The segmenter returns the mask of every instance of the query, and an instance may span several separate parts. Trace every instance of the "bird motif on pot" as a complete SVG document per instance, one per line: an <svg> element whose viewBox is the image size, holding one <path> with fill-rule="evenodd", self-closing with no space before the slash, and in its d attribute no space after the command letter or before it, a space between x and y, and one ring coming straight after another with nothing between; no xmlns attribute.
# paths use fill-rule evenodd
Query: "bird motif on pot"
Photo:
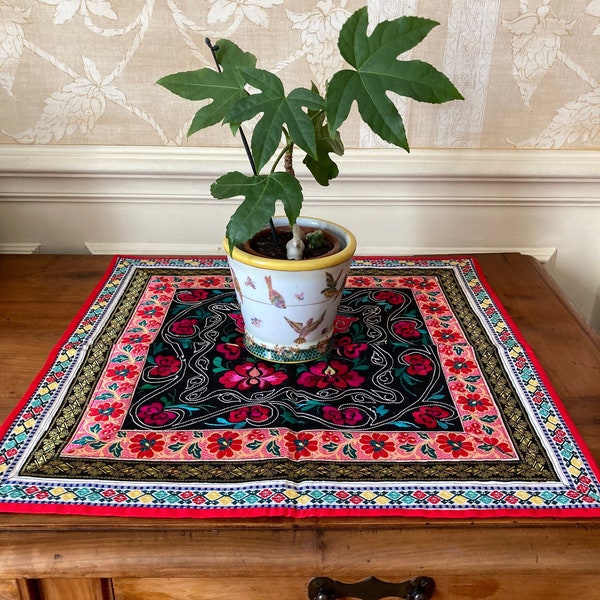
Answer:
<svg viewBox="0 0 600 600"><path fill-rule="evenodd" d="M274 307L285 309L286 305L285 299L277 290L273 289L271 276L265 276L265 280L268 290L268 294L269 300Z"/></svg>
<svg viewBox="0 0 600 600"><path fill-rule="evenodd" d="M342 284L338 290L337 286L343 272L343 270L339 272L339 274L335 280L330 272L326 272L326 288L320 291L324 295L328 298L333 298L337 296L341 293L343 285L344 279L342 279Z"/></svg>
<svg viewBox="0 0 600 600"><path fill-rule="evenodd" d="M307 320L306 323L296 322L284 317L286 321L299 336L294 340L294 343L301 344L306 342L306 336L307 336L319 327L325 317L326 311L324 311L320 317L315 321L312 317Z"/></svg>

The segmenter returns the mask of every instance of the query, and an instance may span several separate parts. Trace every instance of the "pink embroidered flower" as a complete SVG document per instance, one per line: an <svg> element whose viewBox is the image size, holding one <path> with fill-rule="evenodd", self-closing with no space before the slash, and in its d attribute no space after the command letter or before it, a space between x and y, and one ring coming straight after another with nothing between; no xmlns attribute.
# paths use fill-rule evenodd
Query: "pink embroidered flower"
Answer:
<svg viewBox="0 0 600 600"><path fill-rule="evenodd" d="M405 300L404 296L398 292L387 290L382 290L374 295L374 300L381 302L385 302L392 305L397 306L404 304Z"/></svg>
<svg viewBox="0 0 600 600"><path fill-rule="evenodd" d="M147 425L162 426L178 417L176 413L165 408L162 402L158 401L155 401L142 406L138 409L138 418Z"/></svg>
<svg viewBox="0 0 600 600"><path fill-rule="evenodd" d="M312 434L301 432L297 434L289 432L284 437L284 441L287 449L293 454L293 458L297 459L310 456L310 454L318 449L318 445Z"/></svg>
<svg viewBox="0 0 600 600"><path fill-rule="evenodd" d="M325 406L323 409L323 417L327 420L337 425L355 425L363 420L363 416L357 408L352 407L341 409L331 406Z"/></svg>
<svg viewBox="0 0 600 600"><path fill-rule="evenodd" d="M186 336L190 336L194 335L195 331L195 326L197 323L197 319L182 319L175 322L171 325L171 331L176 335Z"/></svg>
<svg viewBox="0 0 600 600"><path fill-rule="evenodd" d="M350 336L343 336L336 340L336 346L338 350L344 357L352 359L358 358L360 354L368 349L368 344L360 342L355 344Z"/></svg>
<svg viewBox="0 0 600 600"><path fill-rule="evenodd" d="M157 355L155 358L155 366L149 371L149 375L153 377L166 377L175 373L181 368L181 361L174 356L168 355Z"/></svg>
<svg viewBox="0 0 600 600"><path fill-rule="evenodd" d="M437 303L432 302L428 304L424 304L421 309L428 314L438 314L445 313L447 309L443 306Z"/></svg>
<svg viewBox="0 0 600 600"><path fill-rule="evenodd" d="M385 458L389 457L389 453L395 451L395 445L387 434L374 433L370 435L362 435L359 439L362 449L365 453L371 455L374 459Z"/></svg>
<svg viewBox="0 0 600 600"><path fill-rule="evenodd" d="M221 433L215 433L208 437L207 442L207 449L219 459L233 457L235 452L242 450L242 441L238 433L230 431L225 431Z"/></svg>
<svg viewBox="0 0 600 600"><path fill-rule="evenodd" d="M241 390L248 390L254 388L262 390L278 385L288 378L287 374L283 371L279 371L274 367L261 362L256 363L247 362L235 366L233 370L228 371L219 378L219 382L223 384L226 388L237 388Z"/></svg>
<svg viewBox="0 0 600 600"><path fill-rule="evenodd" d="M450 433L446 435L439 435L436 440L443 452L451 453L453 458L458 458L467 457L469 453L474 451L473 445L470 441L466 441L466 437L463 435L454 433Z"/></svg>
<svg viewBox="0 0 600 600"><path fill-rule="evenodd" d="M265 421L269 418L271 411L268 407L257 405L245 407L229 412L229 422L239 422L250 421L258 423Z"/></svg>
<svg viewBox="0 0 600 600"><path fill-rule="evenodd" d="M108 421L109 418L117 418L124 414L123 404L119 402L104 402L90 408L89 414L93 417L95 421Z"/></svg>
<svg viewBox="0 0 600 600"><path fill-rule="evenodd" d="M136 458L152 458L157 453L161 452L164 448L165 443L163 437L159 434L152 432L147 432L149 433L138 434L132 437L129 446L130 451L138 457Z"/></svg>
<svg viewBox="0 0 600 600"><path fill-rule="evenodd" d="M409 365L407 369L408 374L422 377L427 375L435 369L430 359L418 353L403 355L403 361Z"/></svg>
<svg viewBox="0 0 600 600"><path fill-rule="evenodd" d="M104 423L101 429L98 434L98 437L102 440L107 441L113 439L116 433L121 428L115 423Z"/></svg>
<svg viewBox="0 0 600 600"><path fill-rule="evenodd" d="M415 338L421 338L421 333L416 329L416 324L412 321L401 320L394 323L392 327L393 331L399 336L406 339Z"/></svg>
<svg viewBox="0 0 600 600"><path fill-rule="evenodd" d="M216 348L218 352L223 354L227 360L236 360L240 357L242 350L244 346L242 337L237 337L234 342L223 343L217 344Z"/></svg>
<svg viewBox="0 0 600 600"><path fill-rule="evenodd" d="M148 289L150 293L155 294L169 294L173 291L173 287L170 283L162 281L163 282L156 282L149 285Z"/></svg>
<svg viewBox="0 0 600 600"><path fill-rule="evenodd" d="M298 383L306 387L315 387L322 389L329 386L333 386L339 389L344 389L350 387L358 387L364 383L364 378L355 371L350 370L350 366L340 361L334 359L329 362L321 362L310 365L307 371L303 372L298 379Z"/></svg>
<svg viewBox="0 0 600 600"><path fill-rule="evenodd" d="M178 294L177 299L181 302L188 303L192 303L202 301L208 297L208 291L201 289L192 289L183 291Z"/></svg>
<svg viewBox="0 0 600 600"><path fill-rule="evenodd" d="M430 429L432 429L438 426L438 420L446 418L452 414L447 410L438 406L423 406L412 413L415 423L422 425Z"/></svg>

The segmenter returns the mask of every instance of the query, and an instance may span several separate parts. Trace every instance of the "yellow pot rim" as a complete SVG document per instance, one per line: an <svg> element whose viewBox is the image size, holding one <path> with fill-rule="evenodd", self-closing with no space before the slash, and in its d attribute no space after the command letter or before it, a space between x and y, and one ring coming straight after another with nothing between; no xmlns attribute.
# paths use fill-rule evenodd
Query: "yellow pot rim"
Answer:
<svg viewBox="0 0 600 600"><path fill-rule="evenodd" d="M322 224L324 228L331 232L337 230L345 236L346 245L337 253L329 256L306 260L289 260L273 259L249 254L236 246L230 254L228 238L224 237L223 244L226 253L232 258L242 263L258 268L292 272L315 270L330 268L351 259L356 250L356 238L348 229L333 222L322 219L318 219L310 217L300 217L297 223L307 225Z"/></svg>

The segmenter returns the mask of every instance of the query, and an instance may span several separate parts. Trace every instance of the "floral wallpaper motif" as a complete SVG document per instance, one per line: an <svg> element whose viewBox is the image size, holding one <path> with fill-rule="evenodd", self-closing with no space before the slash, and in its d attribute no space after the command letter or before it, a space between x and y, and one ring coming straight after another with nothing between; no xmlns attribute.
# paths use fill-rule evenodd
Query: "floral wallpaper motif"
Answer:
<svg viewBox="0 0 600 600"><path fill-rule="evenodd" d="M238 144L217 128L186 138L187 125L197 108L155 84L156 79L169 73L212 65L204 40L228 37L258 57L260 66L277 72L290 87L313 80L321 89L341 63L335 44L340 27L352 11L366 3L356 0L81 0L0 0L0 144L189 145L218 146ZM592 148L600 146L600 64L600 0L387 0L371 0L367 3L372 22L414 13L440 22L424 43L411 51L412 58L423 58L448 73L464 95L466 100L436 107L397 99L407 125L411 147L521 148ZM383 144L355 118L347 126L344 137L347 147L377 147Z"/></svg>

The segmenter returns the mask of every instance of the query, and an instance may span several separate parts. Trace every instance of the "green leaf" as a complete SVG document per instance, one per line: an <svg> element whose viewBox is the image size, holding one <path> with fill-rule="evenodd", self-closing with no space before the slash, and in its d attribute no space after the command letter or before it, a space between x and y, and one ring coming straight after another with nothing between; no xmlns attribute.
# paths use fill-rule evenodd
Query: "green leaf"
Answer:
<svg viewBox="0 0 600 600"><path fill-rule="evenodd" d="M340 135L337 131L332 135L325 120L326 114L324 110L316 111L309 110L308 114L312 121L315 133L317 151L316 158L307 153L303 161L317 182L323 186L327 186L330 180L336 178L339 173L338 165L330 158L329 154L334 153L340 156L344 155L344 147Z"/></svg>
<svg viewBox="0 0 600 600"><path fill-rule="evenodd" d="M283 85L279 77L265 70L245 68L240 70L248 83L261 92L239 99L231 109L224 121L231 123L238 123L251 119L262 112L262 116L255 127L252 136L251 147L257 170L260 171L274 154L281 142L283 128L286 126L289 134L290 140L309 154L316 157L316 144L314 128L311 120L303 108L320 109L325 107L325 101L316 92L303 88L296 88L286 96Z"/></svg>
<svg viewBox="0 0 600 600"><path fill-rule="evenodd" d="M274 214L276 201L280 200L283 204L286 215L290 224L294 224L300 213L303 198L300 184L294 176L285 172L275 172L268 175L248 176L236 171L220 177L211 187L211 193L216 199L230 198L244 195L244 199L232 216L227 226L226 235L229 241L230 249L239 244L243 244L262 229Z"/></svg>
<svg viewBox="0 0 600 600"><path fill-rule="evenodd" d="M256 63L256 58L253 54L244 52L235 44L227 40L219 40L218 44L217 58L223 70L219 72L209 68L172 74L158 80L157 83L179 96L191 100L199 100L212 99L213 101L198 110L188 131L189 136L201 129L217 124L223 120L233 105L240 99L248 95L245 89L246 82L241 70L247 67L254 67Z"/></svg>
<svg viewBox="0 0 600 600"><path fill-rule="evenodd" d="M353 14L342 27L338 42L340 53L353 68L340 71L334 75L328 86L326 98L330 132L336 131L348 116L352 104L356 100L361 117L372 130L383 139L408 151L409 147L402 118L386 92L391 92L423 102L438 103L463 98L447 77L428 63L414 60L402 61L396 59L400 54L412 48L425 38L437 22L419 17L403 17L390 21L385 21L377 25L370 36L367 35L368 21L367 8L363 7Z"/></svg>

